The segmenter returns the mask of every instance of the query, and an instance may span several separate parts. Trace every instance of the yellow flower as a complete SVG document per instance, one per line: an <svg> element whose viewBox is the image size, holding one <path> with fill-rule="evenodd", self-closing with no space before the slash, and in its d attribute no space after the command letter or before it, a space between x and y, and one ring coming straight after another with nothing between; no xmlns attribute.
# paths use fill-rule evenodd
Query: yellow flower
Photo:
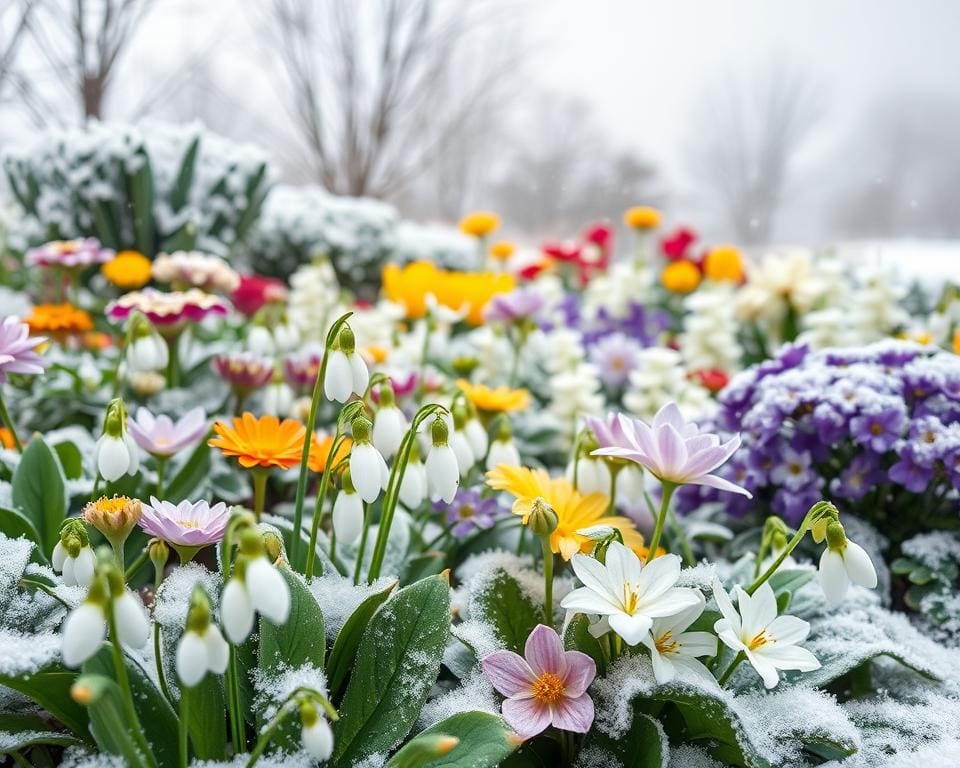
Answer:
<svg viewBox="0 0 960 768"><path fill-rule="evenodd" d="M492 244L490 248L490 254L493 259L499 262L504 262L510 259L515 252L515 246L511 241L502 240Z"/></svg>
<svg viewBox="0 0 960 768"><path fill-rule="evenodd" d="M466 395L469 401L480 411L491 413L500 413L517 411L525 409L529 403L529 392L525 389L512 389L508 387L491 388L483 385L474 385L464 379L457 380L457 385Z"/></svg>
<svg viewBox="0 0 960 768"><path fill-rule="evenodd" d="M29 328L32 335L48 334L63 341L68 335L84 333L93 330L93 322L91 316L85 311L67 303L55 305L38 305L34 306L25 321Z"/></svg>
<svg viewBox="0 0 960 768"><path fill-rule="evenodd" d="M487 236L497 229L500 223L499 216L493 212L485 211L475 211L468 214L462 218L459 225L462 232L473 237L482 238Z"/></svg>
<svg viewBox="0 0 960 768"><path fill-rule="evenodd" d="M123 290L134 290L142 287L150 281L152 272L152 263L147 257L137 251L128 250L120 252L110 261L101 266L101 272L106 279L115 286Z"/></svg>
<svg viewBox="0 0 960 768"><path fill-rule="evenodd" d="M501 465L486 473L488 485L495 489L505 491L515 497L512 512L523 517L523 524L527 523L533 504L538 499L543 499L554 509L558 518L557 529L550 534L551 550L568 560L578 552L589 552L596 542L579 532L594 525L606 525L617 529L621 532L625 545L635 550L644 545L643 537L636 530L632 521L624 517L605 515L609 505L608 497L600 492L582 496L566 478L551 478L545 470Z"/></svg>
<svg viewBox="0 0 960 768"><path fill-rule="evenodd" d="M141 505L139 501L125 496L115 496L111 498L102 497L85 505L82 511L82 515L85 522L94 527L112 541L115 537L122 540L126 538L141 518Z"/></svg>
<svg viewBox="0 0 960 768"><path fill-rule="evenodd" d="M960 355L960 328L954 332L952 343L952 349L954 353Z"/></svg>
<svg viewBox="0 0 960 768"><path fill-rule="evenodd" d="M624 221L626 225L634 229L641 230L648 230L657 228L660 224L661 220L661 214L657 209L645 206L634 206L624 212Z"/></svg>
<svg viewBox="0 0 960 768"><path fill-rule="evenodd" d="M698 287L702 276L696 265L684 258L670 263L662 270L661 279L663 286L669 291L675 293L690 293Z"/></svg>
<svg viewBox="0 0 960 768"><path fill-rule="evenodd" d="M704 273L708 279L716 281L742 282L744 275L743 261L739 249L731 245L723 245L712 248L707 254L704 261Z"/></svg>

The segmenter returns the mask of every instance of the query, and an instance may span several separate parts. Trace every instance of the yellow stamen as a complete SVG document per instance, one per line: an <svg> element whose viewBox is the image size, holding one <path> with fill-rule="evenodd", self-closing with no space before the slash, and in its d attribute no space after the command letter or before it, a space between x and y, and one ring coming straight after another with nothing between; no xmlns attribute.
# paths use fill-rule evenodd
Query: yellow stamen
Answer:
<svg viewBox="0 0 960 768"><path fill-rule="evenodd" d="M630 615L633 615L638 605L639 600L637 593L631 585L624 583L623 588L624 592L623 607L625 612Z"/></svg>
<svg viewBox="0 0 960 768"><path fill-rule="evenodd" d="M672 632L668 631L659 638L655 640L655 645L659 653L664 654L669 654L676 653L680 647L680 643L677 641L672 639Z"/></svg>
<svg viewBox="0 0 960 768"><path fill-rule="evenodd" d="M752 651L768 643L769 639L766 634L766 630L763 630L757 634L748 642L748 649Z"/></svg>
<svg viewBox="0 0 960 768"><path fill-rule="evenodd" d="M554 704L562 698L565 692L565 685L562 679L558 676L549 672L544 672L535 680L532 686L533 697L541 704Z"/></svg>

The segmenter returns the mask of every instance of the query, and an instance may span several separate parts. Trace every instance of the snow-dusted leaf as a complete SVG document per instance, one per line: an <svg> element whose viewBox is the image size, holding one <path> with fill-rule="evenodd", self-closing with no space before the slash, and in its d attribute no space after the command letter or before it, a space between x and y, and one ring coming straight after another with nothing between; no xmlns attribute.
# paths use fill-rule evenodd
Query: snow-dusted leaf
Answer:
<svg viewBox="0 0 960 768"><path fill-rule="evenodd" d="M497 568L483 580L482 587L471 588L468 599L468 610L471 617L485 622L492 626L500 639L503 648L522 653L527 637L542 618L542 608L534 603L515 578L503 568Z"/></svg>
<svg viewBox="0 0 960 768"><path fill-rule="evenodd" d="M325 640L324 621L320 607L301 576L285 565L280 565L279 570L290 590L290 612L288 620L281 626L260 618L260 633L259 668L264 671L275 669L282 665L297 667L309 662L323 669L325 653Z"/></svg>
<svg viewBox="0 0 960 768"><path fill-rule="evenodd" d="M519 741L501 717L483 712L464 712L447 718L435 724L410 741L387 763L386 768L398 768L402 766L417 765L423 768L495 768L517 748ZM457 745L444 756L422 761L412 762L422 750L426 737L435 737L439 735L451 736L458 739Z"/></svg>
<svg viewBox="0 0 960 768"><path fill-rule="evenodd" d="M603 766L603 768L662 768L669 758L670 752L669 740L659 721L648 715L637 712L626 734L616 739L599 730L591 733L578 761L578 768L587 768L591 766Z"/></svg>
<svg viewBox="0 0 960 768"><path fill-rule="evenodd" d="M199 684L191 688L181 687L180 696L188 700L188 725L190 742L194 756L199 759L221 759L226 753L226 710L224 686L220 676L208 674Z"/></svg>
<svg viewBox="0 0 960 768"><path fill-rule="evenodd" d="M76 737L69 733L51 728L49 723L36 715L28 714L15 714L5 713L0 715L0 755L16 751L21 751L36 745L52 745L64 747L83 743Z"/></svg>
<svg viewBox="0 0 960 768"><path fill-rule="evenodd" d="M88 694L84 702L89 712L90 730L99 748L104 752L122 757L128 768L155 768L157 764L154 758L143 755L135 737L133 729L127 722L120 688L114 680L104 675L94 674L86 674L78 679L77 684L87 690ZM172 759L176 761L176 732L171 746L173 751Z"/></svg>
<svg viewBox="0 0 960 768"><path fill-rule="evenodd" d="M67 512L67 501L64 474L56 454L41 437L36 436L29 443L13 477L13 503L35 526L41 538L44 556L51 553L58 539L60 529Z"/></svg>

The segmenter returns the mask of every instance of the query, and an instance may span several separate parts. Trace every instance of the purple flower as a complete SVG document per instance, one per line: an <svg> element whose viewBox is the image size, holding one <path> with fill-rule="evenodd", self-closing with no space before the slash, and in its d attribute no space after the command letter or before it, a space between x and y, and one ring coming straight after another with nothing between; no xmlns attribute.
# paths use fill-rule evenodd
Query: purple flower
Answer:
<svg viewBox="0 0 960 768"><path fill-rule="evenodd" d="M781 461L770 471L770 479L773 484L785 487L791 491L799 491L810 484L814 478L811 470L812 456L806 451L797 451L790 448L785 448Z"/></svg>
<svg viewBox="0 0 960 768"><path fill-rule="evenodd" d="M56 266L70 268L78 267L82 268L95 264L101 264L111 260L114 255L114 251L102 247L101 242L94 237L64 241L54 241L48 242L41 246L29 249L26 253L25 261L28 266Z"/></svg>
<svg viewBox="0 0 960 768"><path fill-rule="evenodd" d="M489 654L481 660L484 673L498 692L507 697L502 704L502 714L509 725L524 739L532 738L552 725L559 729L579 733L588 733L594 718L594 708L592 700L586 692L596 675L595 661L580 651L565 651L562 642L554 630L541 624L532 631L526 642L523 657L511 651L497 651Z"/></svg>
<svg viewBox="0 0 960 768"><path fill-rule="evenodd" d="M222 501L210 507L207 501L190 502L186 500L176 504L151 497L151 504L141 503L141 514L139 525L145 532L176 547L196 549L219 542L223 538L230 516L230 510Z"/></svg>
<svg viewBox="0 0 960 768"><path fill-rule="evenodd" d="M453 526L451 532L455 537L462 538L474 530L486 530L492 527L498 515L499 507L495 497L483 498L477 490L461 488L451 503L437 502L434 506L435 510L445 514L446 522Z"/></svg>
<svg viewBox="0 0 960 768"><path fill-rule="evenodd" d="M630 374L637 366L639 362L640 345L620 332L606 336L589 349L590 361L597 367L600 378L608 388L616 390L621 388L626 382Z"/></svg>
<svg viewBox="0 0 960 768"><path fill-rule="evenodd" d="M484 311L484 317L486 321L491 322L512 323L528 319L535 319L545 305L545 300L539 292L532 288L519 288L509 292L496 295L491 299Z"/></svg>
<svg viewBox="0 0 960 768"><path fill-rule="evenodd" d="M619 414L619 424L621 433L614 445L597 449L592 455L609 456L631 460L641 465L662 481L678 484L703 485L752 497L749 491L712 473L729 459L741 444L739 434L722 444L718 435L700 432L697 425L686 421L675 403L671 402L661 408L655 416L651 425Z"/></svg>
<svg viewBox="0 0 960 768"><path fill-rule="evenodd" d="M45 360L34 351L36 347L46 341L46 337L29 337L29 328L26 324L21 322L14 316L6 316L0 326L0 383L5 383L9 373L22 374L42 374L46 366Z"/></svg>
<svg viewBox="0 0 960 768"><path fill-rule="evenodd" d="M197 442L207 432L208 426L205 411L199 407L192 409L183 415L178 421L174 422L166 415L155 416L144 407L139 407L134 417L128 418L128 430L140 448L156 457L168 458Z"/></svg>
<svg viewBox="0 0 960 768"><path fill-rule="evenodd" d="M831 480L830 489L832 493L852 501L858 501L884 479L884 473L879 469L876 459L870 454L864 454L857 457L841 472L840 476Z"/></svg>
<svg viewBox="0 0 960 768"><path fill-rule="evenodd" d="M891 448L901 436L906 419L905 407L899 402L889 403L885 398L875 409L852 418L850 424L852 437L860 443L865 445L877 453L881 453Z"/></svg>
<svg viewBox="0 0 960 768"><path fill-rule="evenodd" d="M907 444L903 449L899 460L889 469L889 476L891 480L901 485L908 490L914 493L920 493L926 490L933 476L933 470L918 463L911 445Z"/></svg>

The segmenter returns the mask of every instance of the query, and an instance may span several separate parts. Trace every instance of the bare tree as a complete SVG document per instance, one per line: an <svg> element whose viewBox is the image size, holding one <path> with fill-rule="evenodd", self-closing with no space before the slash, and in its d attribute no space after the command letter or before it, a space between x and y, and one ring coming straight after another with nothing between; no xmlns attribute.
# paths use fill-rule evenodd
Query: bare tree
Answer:
<svg viewBox="0 0 960 768"><path fill-rule="evenodd" d="M810 83L801 70L775 64L756 80L746 81L730 76L724 77L720 85L711 87L697 105L690 151L691 171L706 202L718 208L728 234L745 243L766 243L774 236L778 215L791 194L795 162L816 128L821 112Z"/></svg>
<svg viewBox="0 0 960 768"><path fill-rule="evenodd" d="M278 61L294 129L309 161L310 176L335 194L391 197L425 171L438 151L456 134L465 130L479 111L495 107L499 87L520 51L494 46L479 49L477 31L495 18L492 4L451 2L447 0L383 0L377 3L359 3L354 0L270 0L263 24L270 30L269 50Z"/></svg>
<svg viewBox="0 0 960 768"><path fill-rule="evenodd" d="M4 12L0 13L0 96L2 96L4 86L12 73L19 47L26 34L31 17L37 5L37 0L23 0L22 2L12 3Z"/></svg>

